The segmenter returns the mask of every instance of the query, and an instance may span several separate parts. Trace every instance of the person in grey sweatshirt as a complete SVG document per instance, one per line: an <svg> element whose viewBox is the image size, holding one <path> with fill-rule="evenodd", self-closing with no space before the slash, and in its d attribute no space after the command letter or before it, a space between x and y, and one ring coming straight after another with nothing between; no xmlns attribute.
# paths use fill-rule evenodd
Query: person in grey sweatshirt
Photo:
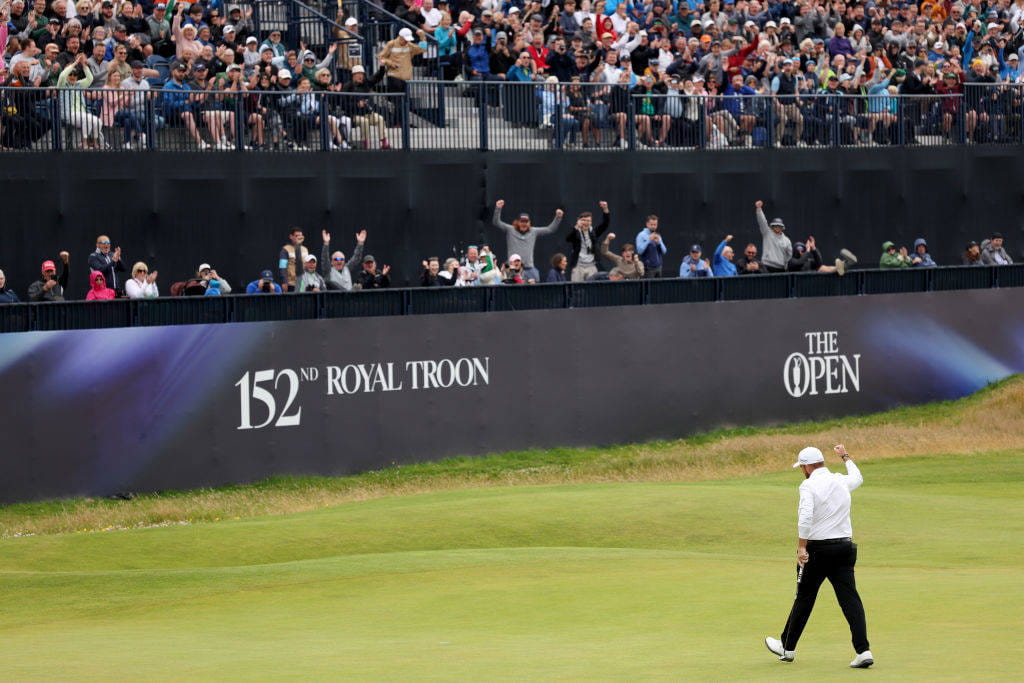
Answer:
<svg viewBox="0 0 1024 683"><path fill-rule="evenodd" d="M499 199L496 203L492 221L494 226L506 232L507 240L507 250L509 255L516 253L521 256L523 268L523 277L525 282L540 282L539 272L534 265L534 252L537 236L554 233L559 226L563 215L562 209L556 210L554 219L548 226L540 227L531 226L529 214L521 213L511 225L501 221L501 212L505 203L503 199Z"/></svg>
<svg viewBox="0 0 1024 683"><path fill-rule="evenodd" d="M793 249L791 241L785 234L785 225L781 218L774 218L769 225L762 208L764 203L760 200L755 203L755 212L758 225L763 238L761 264L767 272L786 272L788 264L793 254Z"/></svg>
<svg viewBox="0 0 1024 683"><path fill-rule="evenodd" d="M329 255L331 236L326 230L322 231L323 244L319 266L323 277L329 290L351 291L353 287L353 272L357 272L361 266L367 232L365 228L356 234L357 244L348 260L343 252L336 251Z"/></svg>

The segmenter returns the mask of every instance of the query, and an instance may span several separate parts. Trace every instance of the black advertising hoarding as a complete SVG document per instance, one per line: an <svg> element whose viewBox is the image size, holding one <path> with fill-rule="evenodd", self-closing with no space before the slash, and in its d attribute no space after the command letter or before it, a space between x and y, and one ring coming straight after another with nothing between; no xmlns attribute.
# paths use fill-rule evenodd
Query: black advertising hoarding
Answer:
<svg viewBox="0 0 1024 683"><path fill-rule="evenodd" d="M962 396L1024 368L1024 289L1002 289L936 293L532 311L26 333L0 335L0 375L6 393L4 467L0 501L187 488L255 480L276 474L345 474L410 462L527 448L598 445L678 437L727 426L768 425L847 415Z"/></svg>

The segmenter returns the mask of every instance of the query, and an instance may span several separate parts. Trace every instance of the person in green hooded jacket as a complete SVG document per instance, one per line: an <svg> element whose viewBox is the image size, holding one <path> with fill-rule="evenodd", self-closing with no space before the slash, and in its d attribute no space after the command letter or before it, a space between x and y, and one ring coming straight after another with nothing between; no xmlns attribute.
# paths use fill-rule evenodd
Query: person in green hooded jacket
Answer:
<svg viewBox="0 0 1024 683"><path fill-rule="evenodd" d="M898 252L895 245L892 241L885 241L882 246L883 252L880 259L879 268L885 269L890 268L905 268L911 266L911 260L908 254L906 247L901 247Z"/></svg>

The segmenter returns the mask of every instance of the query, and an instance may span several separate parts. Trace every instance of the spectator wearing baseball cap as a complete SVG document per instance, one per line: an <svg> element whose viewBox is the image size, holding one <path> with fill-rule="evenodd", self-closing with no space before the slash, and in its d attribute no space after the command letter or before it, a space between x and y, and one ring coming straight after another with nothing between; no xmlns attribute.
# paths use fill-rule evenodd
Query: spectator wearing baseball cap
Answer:
<svg viewBox="0 0 1024 683"><path fill-rule="evenodd" d="M58 277L55 263L51 260L44 261L41 265L41 278L30 285L28 291L28 300L32 302L55 302L64 301L64 291L68 283L69 269L67 252L61 252L60 257L62 265L60 274Z"/></svg>
<svg viewBox="0 0 1024 683"><path fill-rule="evenodd" d="M357 279L357 283L361 289L371 289L386 288L390 287L390 280L389 276L390 266L384 265L378 273L376 258L372 255L368 254L362 258L362 268Z"/></svg>
<svg viewBox="0 0 1024 683"><path fill-rule="evenodd" d="M981 260L984 265L1009 265L1014 262L1004 247L1004 239L1002 234L998 232L994 232L989 239L983 241L981 247Z"/></svg>
<svg viewBox="0 0 1024 683"><path fill-rule="evenodd" d="M393 92L405 92L407 82L413 78L412 58L427 51L426 34L419 28L418 32L420 39L419 43L414 42L413 32L408 28L402 28L396 38L387 42L378 57L378 63L388 68L388 91Z"/></svg>
<svg viewBox="0 0 1024 683"><path fill-rule="evenodd" d="M714 275L709 260L705 258L702 259L702 247L698 244L693 244L690 248L689 252L680 265L679 278L693 278L710 277Z"/></svg>
<svg viewBox="0 0 1024 683"><path fill-rule="evenodd" d="M246 288L246 294L259 294L282 293L281 287L274 281L273 272L268 269L264 269L260 274L259 278L249 283Z"/></svg>
<svg viewBox="0 0 1024 683"><path fill-rule="evenodd" d="M976 241L970 241L965 245L965 250L962 256L962 265L967 266L981 266L985 265L981 259L980 247Z"/></svg>
<svg viewBox="0 0 1024 683"><path fill-rule="evenodd" d="M317 271L317 257L312 254L307 254L303 260L303 272L299 280L298 287L299 292L311 292L325 291L327 288L326 284L322 277Z"/></svg>
<svg viewBox="0 0 1024 683"><path fill-rule="evenodd" d="M208 288L214 281L217 281L220 293L225 294L230 294L232 289L227 280L220 276L215 269L212 268L209 263L203 263L198 266L196 274L197 278L201 279Z"/></svg>
<svg viewBox="0 0 1024 683"><path fill-rule="evenodd" d="M763 212L763 202L758 200L755 204L755 216L763 239L761 263L764 270L768 272L786 272L790 260L793 254L793 249L791 241L785 233L785 225L781 218L774 218L769 224Z"/></svg>

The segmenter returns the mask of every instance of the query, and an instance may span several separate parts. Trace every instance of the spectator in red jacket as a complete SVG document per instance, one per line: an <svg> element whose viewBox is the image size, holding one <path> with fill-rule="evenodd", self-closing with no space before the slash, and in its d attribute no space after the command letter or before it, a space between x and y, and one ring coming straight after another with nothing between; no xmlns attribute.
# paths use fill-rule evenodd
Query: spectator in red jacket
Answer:
<svg viewBox="0 0 1024 683"><path fill-rule="evenodd" d="M115 298L115 291L106 286L106 281L102 272L93 270L90 274L90 280L91 288L86 297L86 300L111 300Z"/></svg>

